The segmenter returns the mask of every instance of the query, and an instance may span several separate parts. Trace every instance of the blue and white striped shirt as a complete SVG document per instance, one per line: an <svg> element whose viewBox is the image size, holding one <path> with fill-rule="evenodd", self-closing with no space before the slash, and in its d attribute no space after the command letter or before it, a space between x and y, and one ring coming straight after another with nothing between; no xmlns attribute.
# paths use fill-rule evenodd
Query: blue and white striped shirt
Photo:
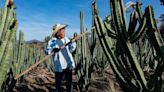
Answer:
<svg viewBox="0 0 164 92"><path fill-rule="evenodd" d="M67 68L71 69L75 68L75 65L74 60L72 54L72 53L76 48L76 43L74 42L68 45L64 48L58 52L57 52L52 56L53 60L53 65L54 63L53 70L53 71L58 72L62 72L64 68L65 69ZM51 53L54 48L58 48L62 46L64 44L70 42L70 40L66 37L62 38L64 39L51 38L53 39L49 40L48 45L46 49L46 53L49 54Z"/></svg>

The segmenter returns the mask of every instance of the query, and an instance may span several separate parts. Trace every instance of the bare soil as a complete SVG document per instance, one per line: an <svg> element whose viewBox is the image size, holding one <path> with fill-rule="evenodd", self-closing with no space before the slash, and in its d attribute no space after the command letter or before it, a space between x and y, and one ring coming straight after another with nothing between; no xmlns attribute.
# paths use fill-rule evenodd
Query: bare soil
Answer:
<svg viewBox="0 0 164 92"><path fill-rule="evenodd" d="M20 80L19 81L16 85L13 91L16 92L55 92L55 78L54 73L50 71L46 68L40 67L36 67L38 68L33 69L30 73L25 76ZM94 72L92 75L92 77L91 82L89 87L88 92L122 92L117 82L111 69L109 69L103 72L103 73L99 71ZM73 74L73 92L79 92L78 89L76 76L77 75ZM66 87L65 86L65 81L63 81L62 84L62 88L63 92L65 92Z"/></svg>

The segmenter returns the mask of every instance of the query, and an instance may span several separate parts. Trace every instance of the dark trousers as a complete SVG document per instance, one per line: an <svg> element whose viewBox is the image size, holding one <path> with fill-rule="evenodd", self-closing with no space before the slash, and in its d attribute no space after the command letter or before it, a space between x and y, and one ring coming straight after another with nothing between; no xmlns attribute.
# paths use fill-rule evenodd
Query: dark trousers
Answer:
<svg viewBox="0 0 164 92"><path fill-rule="evenodd" d="M64 74L65 76L64 80L65 78L66 80L66 92L72 92L73 91L72 88L73 90L72 83L72 70L69 70L69 68L67 68L62 71L64 72L55 72L56 84L56 92L61 92L61 84Z"/></svg>

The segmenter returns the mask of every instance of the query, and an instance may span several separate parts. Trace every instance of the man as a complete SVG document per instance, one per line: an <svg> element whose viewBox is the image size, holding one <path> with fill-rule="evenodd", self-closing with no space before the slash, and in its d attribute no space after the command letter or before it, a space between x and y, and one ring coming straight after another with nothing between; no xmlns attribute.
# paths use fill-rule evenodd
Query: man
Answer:
<svg viewBox="0 0 164 92"><path fill-rule="evenodd" d="M71 41L66 37L65 36L65 27L66 29L67 25L60 24L56 24L53 28L53 33L52 33L50 41L49 40L48 45L46 51L49 54L53 52L56 53L52 56L53 58L54 67L53 69L55 73L56 83L56 92L61 92L61 82L64 75L65 75L67 92L72 92L73 89L72 84L72 70L75 66L75 65L72 54L71 53L75 50L76 46L76 43L75 42L71 43L62 49L61 50L58 48ZM78 38L78 37L74 39L76 40L80 39Z"/></svg>

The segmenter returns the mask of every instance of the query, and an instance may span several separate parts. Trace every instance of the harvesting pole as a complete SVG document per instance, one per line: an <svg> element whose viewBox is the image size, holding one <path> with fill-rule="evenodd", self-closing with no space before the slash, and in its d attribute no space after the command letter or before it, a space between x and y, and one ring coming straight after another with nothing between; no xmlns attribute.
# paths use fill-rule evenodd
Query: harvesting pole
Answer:
<svg viewBox="0 0 164 92"><path fill-rule="evenodd" d="M34 64L19 74L18 73L15 77L15 81L16 80L22 76L30 71L34 68L36 67L44 61L51 57L51 56L56 53L53 52L51 53L40 60L38 61ZM89 34L89 31L86 31L82 33L83 34L78 35L70 40L71 41L63 45L59 48L60 50L59 51L64 48L71 43L76 41L76 38L79 38L86 34ZM94 29L94 27L91 28Z"/></svg>

